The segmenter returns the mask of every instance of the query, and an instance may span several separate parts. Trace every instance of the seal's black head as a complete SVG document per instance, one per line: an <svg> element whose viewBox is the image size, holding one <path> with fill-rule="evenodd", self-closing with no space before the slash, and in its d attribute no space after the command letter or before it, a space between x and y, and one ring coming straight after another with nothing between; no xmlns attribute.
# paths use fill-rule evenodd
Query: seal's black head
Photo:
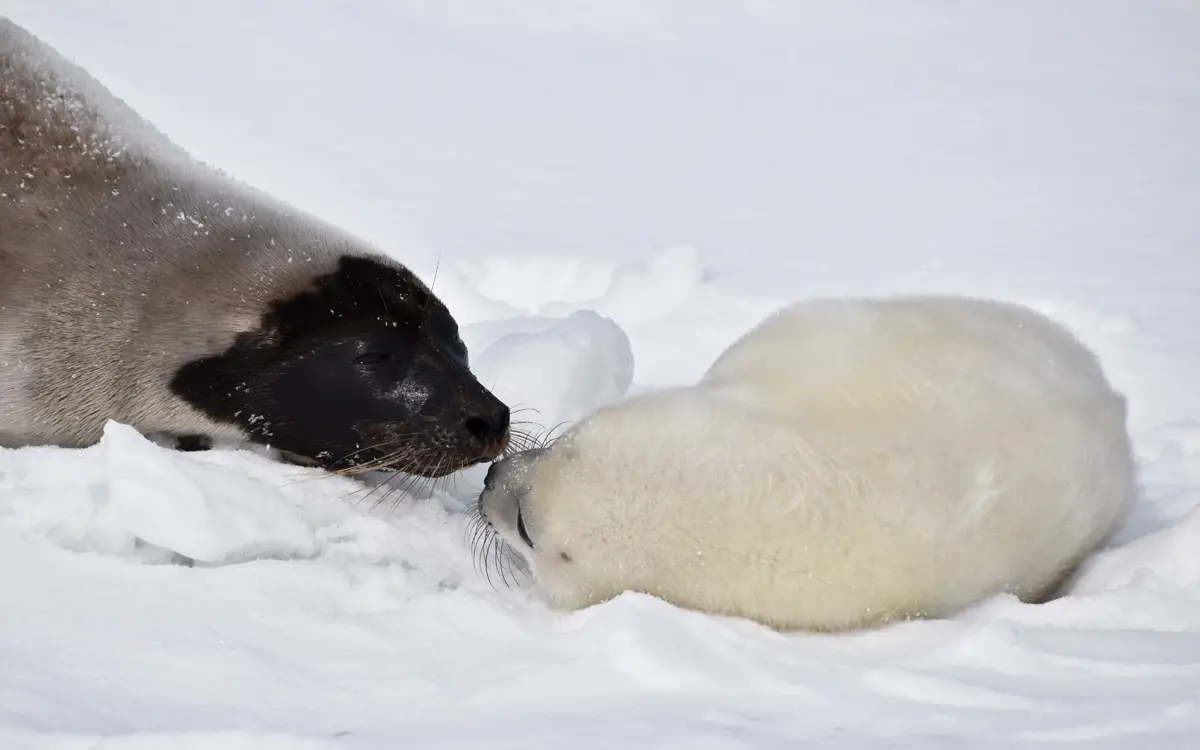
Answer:
<svg viewBox="0 0 1200 750"><path fill-rule="evenodd" d="M222 354L185 364L170 384L174 392L215 420L237 424L256 441L330 469L379 466L434 478L501 455L509 438L509 409L474 378L454 319L440 301L407 270L364 257L342 256L336 271L315 280L311 289L273 304L259 330L239 336L234 345Z"/></svg>

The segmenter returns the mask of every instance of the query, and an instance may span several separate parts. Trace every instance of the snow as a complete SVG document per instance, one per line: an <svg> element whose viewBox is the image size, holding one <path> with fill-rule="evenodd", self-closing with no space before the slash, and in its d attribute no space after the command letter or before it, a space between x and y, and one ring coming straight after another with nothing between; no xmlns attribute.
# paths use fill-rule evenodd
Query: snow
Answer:
<svg viewBox="0 0 1200 750"><path fill-rule="evenodd" d="M1080 571L1069 596L1036 607L1000 596L954 618L841 636L783 634L630 594L577 614L550 611L522 581L488 580L472 557L466 508L482 483L479 469L410 493L281 465L254 451L171 452L114 423L92 448L0 450L0 716L0 748L138 749L529 748L1024 747L1193 748L1200 733L1200 227L1200 44L1200 7L1172 0L949 4L936 0L809 2L463 0L126 2L0 0L0 9L78 61L183 147L243 179L373 240L431 281L459 319L479 377L546 429L638 390L694 380L723 347L778 304L811 295L941 291L992 295L1030 304L1065 322L1099 353L1114 382L1128 394L1144 495L1120 536Z"/></svg>

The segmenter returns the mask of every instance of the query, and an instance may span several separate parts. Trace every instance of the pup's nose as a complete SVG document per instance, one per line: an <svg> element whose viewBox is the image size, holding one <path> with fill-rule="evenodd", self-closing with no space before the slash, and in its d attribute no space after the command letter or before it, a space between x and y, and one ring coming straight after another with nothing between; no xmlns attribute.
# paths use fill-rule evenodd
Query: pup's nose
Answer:
<svg viewBox="0 0 1200 750"><path fill-rule="evenodd" d="M494 483L497 472L497 468L500 462L496 462L491 464L484 478L484 489L490 489Z"/></svg>
<svg viewBox="0 0 1200 750"><path fill-rule="evenodd" d="M506 405L500 404L499 408L489 414L485 413L479 413L469 416L464 423L464 427L471 436L480 441L487 442L496 442L501 440L506 436L510 421L510 410Z"/></svg>

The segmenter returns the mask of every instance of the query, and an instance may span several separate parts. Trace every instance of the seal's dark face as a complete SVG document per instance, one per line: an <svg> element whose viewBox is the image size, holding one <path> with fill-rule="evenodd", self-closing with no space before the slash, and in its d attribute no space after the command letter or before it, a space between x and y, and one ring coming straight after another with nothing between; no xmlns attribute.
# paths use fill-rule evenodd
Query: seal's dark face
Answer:
<svg viewBox="0 0 1200 750"><path fill-rule="evenodd" d="M501 455L508 443L509 409L477 381L469 369L467 353L450 312L411 273L367 258L344 256L335 272L317 279L310 290L274 304L259 330L244 335L225 353L182 366L171 384L174 392L214 419L240 425L254 440L330 469L377 466L434 478Z"/></svg>

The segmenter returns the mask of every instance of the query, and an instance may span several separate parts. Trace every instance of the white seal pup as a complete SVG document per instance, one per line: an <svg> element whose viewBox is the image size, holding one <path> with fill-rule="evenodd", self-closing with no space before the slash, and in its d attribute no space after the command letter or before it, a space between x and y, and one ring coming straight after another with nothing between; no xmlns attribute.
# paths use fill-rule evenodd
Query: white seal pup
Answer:
<svg viewBox="0 0 1200 750"><path fill-rule="evenodd" d="M343 232L235 181L192 159L91 77L23 29L0 17L0 447L46 444L80 448L99 440L106 420L121 421L147 434L172 436L181 448L203 448L215 439L266 444L292 459L339 471L377 466L433 478L500 455L509 439L509 409L473 376L456 321L441 301L409 269Z"/></svg>
<svg viewBox="0 0 1200 750"><path fill-rule="evenodd" d="M1120 524L1136 494L1136 471L1126 424L1126 401L1109 383L1096 357L1068 331L1039 313L1012 303L947 296L911 296L883 299L826 299L798 303L766 319L725 350L697 384L640 395L596 411L545 448L507 457L492 465L478 503L482 517L524 559L551 602L566 609L592 605L627 590L649 593L686 608L753 619L780 629L846 630L902 619L949 616L1003 591L1029 601L1040 601Z"/></svg>

